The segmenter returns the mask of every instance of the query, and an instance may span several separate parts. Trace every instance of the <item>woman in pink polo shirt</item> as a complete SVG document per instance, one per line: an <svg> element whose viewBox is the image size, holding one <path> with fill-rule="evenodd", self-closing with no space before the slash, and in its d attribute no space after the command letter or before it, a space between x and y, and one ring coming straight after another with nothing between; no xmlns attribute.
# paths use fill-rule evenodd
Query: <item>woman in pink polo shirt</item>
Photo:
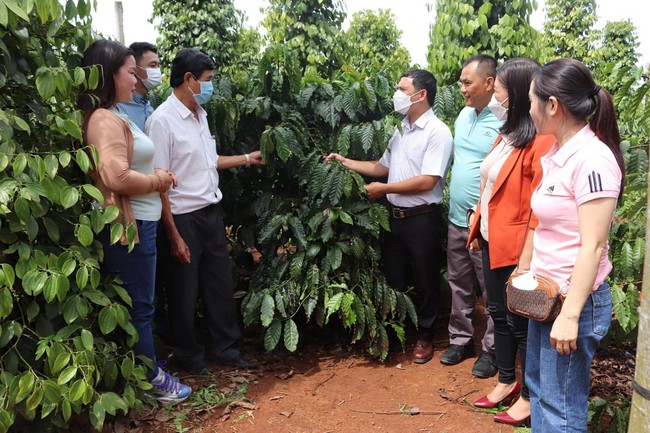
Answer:
<svg viewBox="0 0 650 433"><path fill-rule="evenodd" d="M538 132L555 136L557 142L542 160L543 179L532 198L532 208L539 221L534 236L534 248L531 269L536 273L553 279L565 290L567 295L560 314L553 323L529 322L526 379L530 394L532 432L586 432L591 363L597 346L608 330L611 321L612 299L609 287L605 280L612 267L608 257L608 236L617 203L623 187L623 158L619 148L620 138L611 96L594 82L591 72L581 62L571 59L561 59L545 64L536 74L530 87L531 115Z"/></svg>

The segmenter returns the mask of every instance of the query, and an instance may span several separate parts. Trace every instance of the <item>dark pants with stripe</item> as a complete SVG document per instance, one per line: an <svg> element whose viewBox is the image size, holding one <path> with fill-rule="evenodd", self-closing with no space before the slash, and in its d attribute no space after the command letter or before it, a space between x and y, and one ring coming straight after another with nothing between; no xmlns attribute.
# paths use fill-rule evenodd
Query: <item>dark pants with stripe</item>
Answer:
<svg viewBox="0 0 650 433"><path fill-rule="evenodd" d="M483 241L482 251L484 279L486 288L488 311L494 322L495 336L495 351L499 383L510 384L516 382L516 357L518 352L520 359L522 375L525 376L526 367L527 339L529 319L512 313L508 309L506 295L506 282L517 266L513 265L490 269L489 242ZM522 398L529 401L529 391L524 380L521 391Z"/></svg>
<svg viewBox="0 0 650 433"><path fill-rule="evenodd" d="M233 294L233 284L222 211L216 204L187 214L173 216L178 231L190 250L191 263L184 265L172 259L169 271L169 298L168 315L174 341L174 356L181 362L190 365L202 360L204 356L204 348L199 342L195 324L195 308L198 297L202 297L206 326L210 340L209 353L215 357L227 357L239 355L239 345L241 337Z"/></svg>
<svg viewBox="0 0 650 433"><path fill-rule="evenodd" d="M387 280L390 286L399 291L405 291L408 286L414 286L418 295L417 305L418 319L418 339L429 341L433 340L435 333L434 326L442 305L442 298L440 286L440 272L446 257L443 250L442 242L446 226L442 217L442 207L438 205L430 212L401 219L390 217L390 224L391 232L385 234L383 249L383 256Z"/></svg>

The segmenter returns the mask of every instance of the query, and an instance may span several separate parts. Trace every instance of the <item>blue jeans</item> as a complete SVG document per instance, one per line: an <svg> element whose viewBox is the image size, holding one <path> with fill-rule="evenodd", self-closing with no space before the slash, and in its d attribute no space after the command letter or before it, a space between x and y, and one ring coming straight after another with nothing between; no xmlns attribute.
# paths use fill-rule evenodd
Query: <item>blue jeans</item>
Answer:
<svg viewBox="0 0 650 433"><path fill-rule="evenodd" d="M118 243L110 245L109 230L103 230L99 236L104 248L104 263L108 271L114 275L119 275L123 282L122 285L132 299L132 306L129 310L132 322L139 336L134 348L135 355L143 355L155 362L156 359L152 331L152 322L154 314L154 294L156 259L157 252L156 243L158 221L148 221L136 220L139 241L131 252L128 252L127 247ZM150 380L155 376L156 370L147 372Z"/></svg>
<svg viewBox="0 0 650 433"><path fill-rule="evenodd" d="M612 310L612 296L608 283L603 283L598 289L590 294L580 316L576 351L572 351L570 355L560 355L550 344L550 334L552 323L542 323L531 320L529 324L528 337L526 379L530 393L532 433L568 433L587 432L588 401L590 384L590 370L595 352L601 340L606 334L610 326Z"/></svg>

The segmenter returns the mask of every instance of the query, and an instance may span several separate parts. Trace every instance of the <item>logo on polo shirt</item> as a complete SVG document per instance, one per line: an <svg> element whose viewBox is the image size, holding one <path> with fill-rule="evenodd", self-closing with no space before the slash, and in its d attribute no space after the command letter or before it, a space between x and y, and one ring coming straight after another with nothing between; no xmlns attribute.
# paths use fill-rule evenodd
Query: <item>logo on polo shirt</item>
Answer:
<svg viewBox="0 0 650 433"><path fill-rule="evenodd" d="M554 190L554 185L550 185L552 186L547 187L547 191L548 193L552 194Z"/></svg>
<svg viewBox="0 0 650 433"><path fill-rule="evenodd" d="M592 171L592 172L589 176L589 181L590 191L591 193L604 191L603 190L602 183L600 174L595 172L596 171Z"/></svg>

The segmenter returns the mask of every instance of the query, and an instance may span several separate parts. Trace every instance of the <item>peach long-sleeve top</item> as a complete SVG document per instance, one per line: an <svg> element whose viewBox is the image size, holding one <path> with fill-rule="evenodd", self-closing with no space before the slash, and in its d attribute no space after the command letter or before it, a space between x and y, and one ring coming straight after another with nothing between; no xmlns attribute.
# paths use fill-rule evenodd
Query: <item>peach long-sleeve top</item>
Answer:
<svg viewBox="0 0 650 433"><path fill-rule="evenodd" d="M163 184L161 177L156 174L144 174L132 169L131 164L133 157L133 136L127 123L117 115L106 109L97 109L91 116L88 122L86 133L86 143L96 148L99 155L98 169L89 173L95 185L102 193L104 197L104 202L100 204L105 208L114 204L121 212L123 223L135 223L135 219L129 199L130 195L140 195L160 190ZM121 240L121 244L126 244L126 238L124 235ZM138 241L136 232L136 242Z"/></svg>

